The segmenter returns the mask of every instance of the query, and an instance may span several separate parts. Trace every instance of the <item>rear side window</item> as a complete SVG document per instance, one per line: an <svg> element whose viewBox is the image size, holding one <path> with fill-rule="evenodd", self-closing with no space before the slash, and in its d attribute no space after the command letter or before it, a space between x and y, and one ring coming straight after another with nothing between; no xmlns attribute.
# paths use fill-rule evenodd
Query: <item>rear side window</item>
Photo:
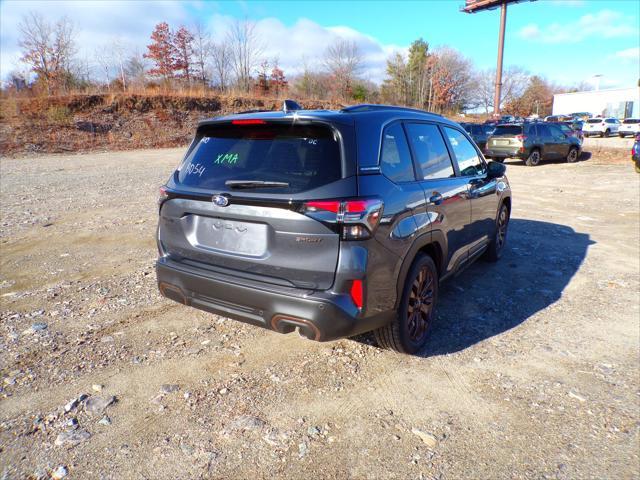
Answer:
<svg viewBox="0 0 640 480"><path fill-rule="evenodd" d="M323 126L303 125L273 125L212 126L204 130L204 134L179 168L178 184L212 190L228 190L227 181L251 181L284 182L286 186L251 189L257 191L280 193L294 193L319 187L342 178L340 144L337 137L331 129Z"/></svg>
<svg viewBox="0 0 640 480"><path fill-rule="evenodd" d="M384 131L380 164L382 173L394 182L398 182L415 181L415 177L412 160L407 142L402 125L398 123L389 127Z"/></svg>
<svg viewBox="0 0 640 480"><path fill-rule="evenodd" d="M602 119L589 119L588 121L587 119L587 123L594 124L601 123L602 121Z"/></svg>
<svg viewBox="0 0 640 480"><path fill-rule="evenodd" d="M419 164L423 179L438 179L454 177L455 175L449 154L441 134L437 126L432 124L426 124L410 123L406 125L408 137L418 164Z"/></svg>
<svg viewBox="0 0 640 480"><path fill-rule="evenodd" d="M549 128L549 125L539 124L536 127L538 136L542 137L546 137L551 136L551 132Z"/></svg>
<svg viewBox="0 0 640 480"><path fill-rule="evenodd" d="M451 128L445 127L444 129L451 145L458 164L461 175L468 176L483 175L486 171L485 164L481 159L477 151L470 141L459 131Z"/></svg>
<svg viewBox="0 0 640 480"><path fill-rule="evenodd" d="M492 135L517 135L522 134L522 127L514 125L498 125L495 129Z"/></svg>
<svg viewBox="0 0 640 480"><path fill-rule="evenodd" d="M640 119L626 119L621 123L628 124L638 124L640 123Z"/></svg>

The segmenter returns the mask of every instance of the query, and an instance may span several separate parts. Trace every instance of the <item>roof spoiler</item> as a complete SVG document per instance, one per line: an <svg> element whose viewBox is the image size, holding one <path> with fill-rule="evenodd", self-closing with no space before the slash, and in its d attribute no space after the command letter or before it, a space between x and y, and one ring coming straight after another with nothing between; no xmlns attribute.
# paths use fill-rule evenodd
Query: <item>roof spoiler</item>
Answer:
<svg viewBox="0 0 640 480"><path fill-rule="evenodd" d="M299 110L302 110L302 107L295 101L290 99L286 99L283 103L282 110L285 114L291 112Z"/></svg>

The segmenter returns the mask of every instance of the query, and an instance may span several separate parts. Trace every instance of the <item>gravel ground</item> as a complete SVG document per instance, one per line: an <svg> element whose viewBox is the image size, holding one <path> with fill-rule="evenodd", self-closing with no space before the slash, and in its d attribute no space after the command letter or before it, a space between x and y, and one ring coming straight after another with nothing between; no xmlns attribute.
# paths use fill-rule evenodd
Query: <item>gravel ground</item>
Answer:
<svg viewBox="0 0 640 480"><path fill-rule="evenodd" d="M629 153L634 142L634 136L626 136L622 138L616 135L611 137L603 138L593 136L585 138L583 147L588 150L596 148L608 148L628 150Z"/></svg>
<svg viewBox="0 0 640 480"><path fill-rule="evenodd" d="M515 479L638 478L640 442L639 293L640 182L630 162L606 163L594 156L576 164L553 163L530 169L510 160L508 172L515 196L507 253L497 265L479 262L442 287L439 311L430 344L420 356L399 355L375 347L369 336L324 344L262 330L172 303L158 296L154 277L156 192L180 158L182 149L172 149L1 160L0 168L0 478L149 479L240 478L278 478Z"/></svg>

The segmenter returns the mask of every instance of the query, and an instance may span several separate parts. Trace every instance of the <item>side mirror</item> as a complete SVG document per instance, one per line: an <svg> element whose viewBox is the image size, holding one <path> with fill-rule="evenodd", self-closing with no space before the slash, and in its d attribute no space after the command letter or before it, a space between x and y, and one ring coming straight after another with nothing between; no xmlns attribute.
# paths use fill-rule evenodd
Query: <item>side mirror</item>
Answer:
<svg viewBox="0 0 640 480"><path fill-rule="evenodd" d="M488 178L498 178L504 176L506 170L506 166L502 163L496 162L491 160L488 164Z"/></svg>

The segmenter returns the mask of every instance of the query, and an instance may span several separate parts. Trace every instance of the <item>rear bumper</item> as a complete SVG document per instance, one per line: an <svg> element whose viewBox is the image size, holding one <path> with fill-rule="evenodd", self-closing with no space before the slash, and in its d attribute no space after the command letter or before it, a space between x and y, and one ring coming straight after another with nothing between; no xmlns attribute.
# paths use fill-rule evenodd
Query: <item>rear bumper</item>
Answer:
<svg viewBox="0 0 640 480"><path fill-rule="evenodd" d="M156 264L157 279L160 292L165 297L188 306L282 333L289 333L298 328L301 335L316 341L328 341L351 336L377 328L392 320L393 312L372 317L362 317L360 312L347 295L332 294L331 292L293 291L278 290L263 286L259 287L254 284L240 283L243 279L207 272L160 258Z"/></svg>
<svg viewBox="0 0 640 480"><path fill-rule="evenodd" d="M498 148L500 149L494 147L492 148L487 147L485 151L485 156L492 158L526 158L525 154L521 152L520 147Z"/></svg>

